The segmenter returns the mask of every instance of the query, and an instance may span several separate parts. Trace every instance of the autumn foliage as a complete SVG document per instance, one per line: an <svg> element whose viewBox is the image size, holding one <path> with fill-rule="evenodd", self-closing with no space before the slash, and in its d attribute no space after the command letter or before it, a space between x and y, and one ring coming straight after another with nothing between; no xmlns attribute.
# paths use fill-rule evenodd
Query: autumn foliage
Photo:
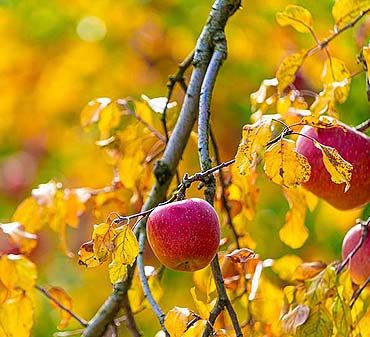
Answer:
<svg viewBox="0 0 370 337"><path fill-rule="evenodd" d="M14 130L11 141L25 144L19 153L0 144L0 201L8 204L0 218L0 337L23 337L70 333L85 336L147 335L180 337L233 336L365 337L370 335L369 272L356 269L361 264L366 265L369 253L370 139L367 135L368 121L354 129L368 117L370 91L369 0L336 0L331 6L330 21L327 1L316 5L315 15L302 6L280 1L275 4L242 3L235 0L217 0L199 39L195 40L211 4L202 2L193 6L205 16L189 15L187 2L165 1L161 4L126 3L59 5L70 10L63 14L53 14L53 1L42 12L35 3L3 7L0 13L0 32L8 53L13 45L19 63L24 67L25 76L11 76L12 57L0 56L17 91L3 90L4 122L0 124L0 131ZM21 19L17 15L35 24L33 42L25 45L23 33L16 32L13 39L3 35L3 22ZM73 40L66 29L79 13L88 9L105 17L107 24L96 15L78 20L75 33L83 43ZM12 112L21 96L38 115L33 126L29 118ZM345 231L356 224L356 239L340 253ZM193 37L186 29L190 22L165 25L167 21L180 22L188 17L200 24ZM268 41L255 23L273 12L277 21L260 20L269 35ZM278 48L277 40L284 44L278 57L269 59L264 53ZM49 38L65 48L65 55L59 54L48 44ZM252 34L237 23L242 12ZM196 133L195 118L184 117L192 108L199 117ZM43 18L50 16L57 20L49 26ZM255 67L264 57L269 67ZM38 20L25 15L37 9ZM42 55L42 49L50 53L50 60ZM176 144L177 153L171 153L171 144ZM33 82L36 88L32 94L28 92ZM166 90L165 77L171 73L169 80Z"/></svg>

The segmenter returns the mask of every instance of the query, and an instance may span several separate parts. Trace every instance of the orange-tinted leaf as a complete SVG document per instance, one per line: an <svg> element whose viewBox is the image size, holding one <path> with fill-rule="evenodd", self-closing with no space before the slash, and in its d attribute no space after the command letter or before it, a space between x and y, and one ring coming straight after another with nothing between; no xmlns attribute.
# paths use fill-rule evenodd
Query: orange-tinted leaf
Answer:
<svg viewBox="0 0 370 337"><path fill-rule="evenodd" d="M70 310L72 310L72 298L67 294L63 288L57 287L51 287L51 288L47 290L51 297L52 297L66 308ZM52 301L51 300L52 305L59 310L61 318L60 324L59 322L58 327L58 329L65 329L68 325L69 321L71 318L70 314L65 310L57 306L57 304Z"/></svg>
<svg viewBox="0 0 370 337"><path fill-rule="evenodd" d="M251 125L243 125L242 140L239 145L237 153L235 157L235 163L239 170L240 174L246 175L250 175L252 173L251 170L256 164L256 160L258 152L261 151L271 138L272 134L271 123L271 119L263 118Z"/></svg>
<svg viewBox="0 0 370 337"><path fill-rule="evenodd" d="M237 263L244 263L248 261L250 259L255 257L255 255L254 251L247 248L240 248L242 249L237 249L230 253L225 256L230 259L231 259L232 262Z"/></svg>
<svg viewBox="0 0 370 337"><path fill-rule="evenodd" d="M309 262L303 263L297 267L294 273L293 278L296 280L300 281L304 281L312 278L319 274L322 270L326 268L326 264L320 261L316 261L314 262Z"/></svg>
<svg viewBox="0 0 370 337"><path fill-rule="evenodd" d="M306 202L304 193L299 189L288 189L284 190L284 194L288 201L290 209L287 213L284 226L280 229L279 234L280 240L290 247L295 249L301 247L304 243L308 237L308 230L305 226L306 206Z"/></svg>
<svg viewBox="0 0 370 337"><path fill-rule="evenodd" d="M282 139L267 149L265 153L265 162L264 169L267 176L275 183L288 187L295 186L308 181L311 173L311 168L306 158L302 155L295 151L295 142L291 140Z"/></svg>
<svg viewBox="0 0 370 337"><path fill-rule="evenodd" d="M82 111L80 117L81 126L85 128L86 128L92 124L98 122L100 115L101 111L105 108L110 104L111 104L111 99L104 97L100 98L98 98L89 102Z"/></svg>
<svg viewBox="0 0 370 337"><path fill-rule="evenodd" d="M279 67L276 73L276 77L278 81L278 92L281 93L294 81L296 73L302 64L305 56L305 52L298 53L292 54L286 57L279 66Z"/></svg>
<svg viewBox="0 0 370 337"><path fill-rule="evenodd" d="M38 232L46 223L48 220L48 216L47 211L44 207L40 206L37 202L33 197L29 197L22 202L17 208L15 212L12 217L12 221L21 223L26 231L32 233Z"/></svg>
<svg viewBox="0 0 370 337"><path fill-rule="evenodd" d="M176 306L168 312L165 318L164 324L171 337L180 337L185 333L187 326L188 322L193 318L192 312L187 308L177 307Z"/></svg>
<svg viewBox="0 0 370 337"><path fill-rule="evenodd" d="M17 222L10 222L12 223L0 224L0 228L2 229L4 233L8 234L12 240L19 246L21 252L25 254L29 254L37 245L37 235L30 233L25 231L21 223Z"/></svg>
<svg viewBox="0 0 370 337"><path fill-rule="evenodd" d="M94 244L93 239L89 241L82 244L78 252L79 259L79 263L80 265L84 265L86 267L95 267L99 265L101 265L100 264L99 260L95 257L93 246L94 248Z"/></svg>
<svg viewBox="0 0 370 337"><path fill-rule="evenodd" d="M306 9L300 6L294 5L288 5L285 10L276 14L276 18L279 25L284 26L290 25L299 32L306 33L310 32L313 28L313 22L311 13Z"/></svg>
<svg viewBox="0 0 370 337"><path fill-rule="evenodd" d="M54 198L58 190L62 188L61 184L54 181L50 181L50 182L43 184L41 184L36 188L32 190L32 195L37 202L40 206L50 206L54 203Z"/></svg>

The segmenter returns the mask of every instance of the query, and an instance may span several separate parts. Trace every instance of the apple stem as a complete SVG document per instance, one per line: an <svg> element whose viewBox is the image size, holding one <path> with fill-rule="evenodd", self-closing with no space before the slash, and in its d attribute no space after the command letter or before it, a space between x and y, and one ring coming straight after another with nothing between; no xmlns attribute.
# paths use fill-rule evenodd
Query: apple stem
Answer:
<svg viewBox="0 0 370 337"><path fill-rule="evenodd" d="M344 260L337 266L336 271L337 274L341 273L346 266L355 255L358 251L363 245L369 233L370 220L370 216L366 221L360 219L356 221L361 224L362 231L360 240L356 246L348 255L345 260Z"/></svg>

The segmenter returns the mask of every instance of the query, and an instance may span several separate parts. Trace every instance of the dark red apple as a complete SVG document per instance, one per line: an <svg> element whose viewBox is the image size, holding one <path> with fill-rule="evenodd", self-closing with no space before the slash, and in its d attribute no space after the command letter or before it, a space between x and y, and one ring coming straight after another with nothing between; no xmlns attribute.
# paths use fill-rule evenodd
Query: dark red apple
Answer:
<svg viewBox="0 0 370 337"><path fill-rule="evenodd" d="M352 279L355 284L360 284L366 281L370 276L370 232L366 237L365 241L361 247L355 254L349 263L349 271ZM351 228L346 234L343 241L342 249L342 253L343 259L346 259L348 255L352 252L361 240L362 230L361 225L359 224Z"/></svg>
<svg viewBox="0 0 370 337"><path fill-rule="evenodd" d="M147 226L147 235L149 243L154 253L162 264L171 269L182 271L193 271L201 269L207 266L213 258L217 252L220 240L220 226L218 217L216 212L212 206L204 200L196 198L193 198L175 202L155 208L148 217Z"/></svg>
<svg viewBox="0 0 370 337"><path fill-rule="evenodd" d="M319 141L321 144L335 148L344 159L353 165L352 178L350 182L351 186L347 192L344 192L344 184L337 184L331 181L331 178L323 163L321 151L314 145L312 141L300 135L297 141L297 151L308 159L311 166L311 175L309 180L303 186L316 195L322 198L338 209L345 210L356 208L364 205L370 201L370 137L342 123L340 128L339 126L324 129L305 126L300 133L311 137Z"/></svg>

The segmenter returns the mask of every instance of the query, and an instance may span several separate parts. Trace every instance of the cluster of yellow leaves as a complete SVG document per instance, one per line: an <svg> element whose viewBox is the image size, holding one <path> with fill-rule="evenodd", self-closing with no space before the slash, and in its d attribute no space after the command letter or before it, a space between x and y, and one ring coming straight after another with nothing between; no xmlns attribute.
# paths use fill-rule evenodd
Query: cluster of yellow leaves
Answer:
<svg viewBox="0 0 370 337"><path fill-rule="evenodd" d="M127 266L133 264L139 251L138 243L136 237L128 224L115 228L110 224L102 223L98 225L94 225L92 240L87 242L82 245L79 251L79 263L87 267L95 267L111 259L109 266L109 274L111 282L114 284L124 279L127 273Z"/></svg>
<svg viewBox="0 0 370 337"><path fill-rule="evenodd" d="M34 308L33 296L36 277L36 268L34 264L22 255L2 255L0 258L0 336L5 337L9 336L28 337L33 324L33 306Z"/></svg>

